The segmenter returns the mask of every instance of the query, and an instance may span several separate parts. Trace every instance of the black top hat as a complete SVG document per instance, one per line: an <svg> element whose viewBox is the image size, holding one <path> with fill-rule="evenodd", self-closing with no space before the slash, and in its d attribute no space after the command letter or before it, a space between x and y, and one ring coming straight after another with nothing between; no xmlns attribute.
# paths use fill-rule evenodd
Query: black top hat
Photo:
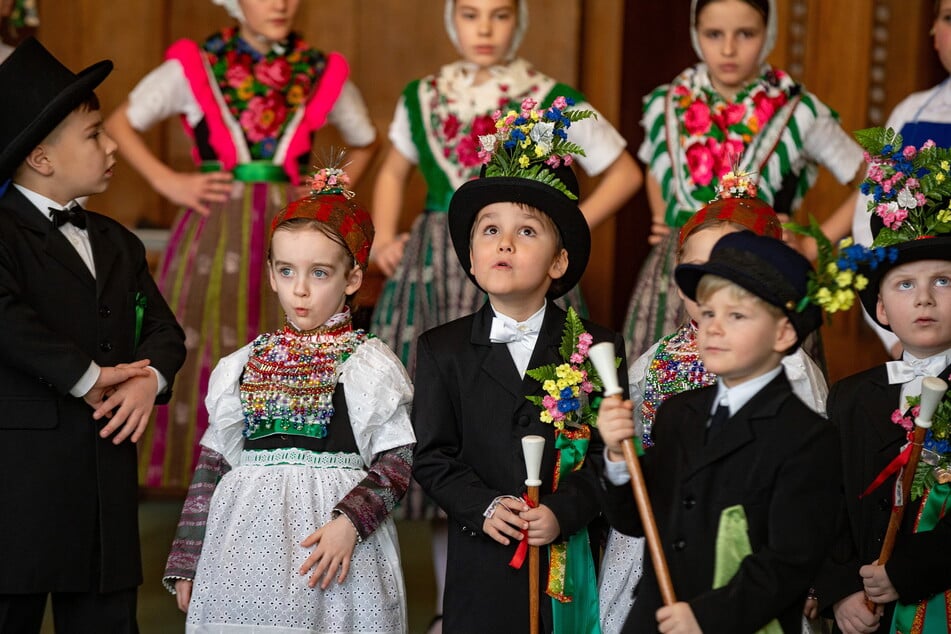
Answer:
<svg viewBox="0 0 951 634"><path fill-rule="evenodd" d="M47 135L87 98L112 70L113 64L108 60L103 60L75 74L54 57L39 41L32 37L23 41L0 66L0 82L5 98L0 101L0 181L9 178L24 159Z"/></svg>
<svg viewBox="0 0 951 634"><path fill-rule="evenodd" d="M782 310L790 320L798 336L798 343L821 325L821 309L810 302L802 311L797 310L801 302L807 296L809 275L813 269L809 261L796 251L781 241L771 237L759 236L749 231L742 231L725 235L714 245L709 260L703 264L682 264L675 269L675 278L683 293L692 300L696 300L696 290L700 280L705 275L710 274L727 279Z"/></svg>
<svg viewBox="0 0 951 634"><path fill-rule="evenodd" d="M554 169L548 168L575 197L574 201L557 189L539 180L514 176L487 176L484 166L480 178L463 184L454 194L449 204L449 229L454 248L461 265L473 282L478 283L471 272L470 243L472 225L478 212L488 205L499 202L509 202L525 204L547 214L558 228L563 246L568 254L568 266L564 275L559 279L553 281L546 296L555 299L567 292L577 284L585 270L590 254L591 239L588 224L576 203L579 192L578 182L570 166L563 165Z"/></svg>

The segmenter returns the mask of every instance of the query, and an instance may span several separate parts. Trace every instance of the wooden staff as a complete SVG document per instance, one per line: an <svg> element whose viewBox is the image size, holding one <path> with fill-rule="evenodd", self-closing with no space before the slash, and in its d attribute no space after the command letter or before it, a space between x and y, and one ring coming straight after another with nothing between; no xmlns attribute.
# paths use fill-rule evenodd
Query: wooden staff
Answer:
<svg viewBox="0 0 951 634"><path fill-rule="evenodd" d="M878 565L885 565L892 553L903 519L906 503L919 461L923 444L927 431L932 425L932 417L937 407L948 388L946 381L936 377L925 377L922 381L922 387L919 413L915 420L915 429L908 461L903 467L900 488L900 493L896 494L889 521L878 560ZM874 613L877 604L867 599L866 604L869 610Z"/></svg>
<svg viewBox="0 0 951 634"><path fill-rule="evenodd" d="M639 515L644 529L647 544L664 604L669 605L676 603L676 597L650 501L647 493L647 489L632 439L627 439L622 442L622 449ZM589 348L589 356L604 385L604 396L620 399L623 391L618 383L615 362L615 349L613 343L603 342Z"/></svg>
<svg viewBox="0 0 951 634"><path fill-rule="evenodd" d="M545 437L534 435L522 437L522 444L527 476L525 483L527 490L527 494L533 508L538 506L539 499L539 488L542 483L540 479L540 469L545 443ZM540 595L539 550L538 546L529 546L528 554L529 572L529 584L530 634L539 634L540 628L539 595Z"/></svg>

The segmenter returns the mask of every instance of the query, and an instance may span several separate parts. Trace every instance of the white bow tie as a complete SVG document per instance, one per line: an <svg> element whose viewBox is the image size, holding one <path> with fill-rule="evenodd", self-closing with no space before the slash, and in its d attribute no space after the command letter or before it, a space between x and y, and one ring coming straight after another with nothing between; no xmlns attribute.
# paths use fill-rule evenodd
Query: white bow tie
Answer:
<svg viewBox="0 0 951 634"><path fill-rule="evenodd" d="M886 367L888 378L890 384L901 383L906 383L913 380L917 377L936 376L944 370L948 365L948 360L943 354L939 356L920 360L916 359L909 361L902 360L890 361L886 363Z"/></svg>
<svg viewBox="0 0 951 634"><path fill-rule="evenodd" d="M527 340L531 337L536 337L539 331L539 327L533 327L526 324L518 325L511 321L493 316L489 338L492 343L509 343L522 340Z"/></svg>

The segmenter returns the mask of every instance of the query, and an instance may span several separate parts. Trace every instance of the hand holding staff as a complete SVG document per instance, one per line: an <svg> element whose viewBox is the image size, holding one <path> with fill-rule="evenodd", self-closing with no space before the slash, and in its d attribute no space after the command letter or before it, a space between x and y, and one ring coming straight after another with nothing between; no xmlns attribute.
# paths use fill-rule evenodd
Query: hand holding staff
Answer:
<svg viewBox="0 0 951 634"><path fill-rule="evenodd" d="M652 561L664 603L669 606L677 602L658 530L642 473L632 439L628 439L622 442L622 450L631 480L631 484ZM589 350L589 356L604 385L604 396L619 398L622 392L617 380L617 373L614 361L615 357L614 345L608 341L592 346Z"/></svg>
<svg viewBox="0 0 951 634"><path fill-rule="evenodd" d="M527 494L533 508L538 507L539 497L539 488L542 483L540 479L540 469L545 443L544 436L530 435L522 438L522 444L527 476L525 482L527 489ZM529 564L530 634L537 634L540 630L539 595L539 546L529 546L528 557Z"/></svg>
<svg viewBox="0 0 951 634"><path fill-rule="evenodd" d="M895 500L877 564L883 567L890 557L894 548L898 532L901 526L908 496L919 461L922 447L926 433L932 424L932 417L948 388L948 384L942 379L935 377L925 377L922 381L922 388L919 413L915 420L915 430L908 459L902 470L900 489L896 490ZM874 602L867 600L867 607L874 613L876 605Z"/></svg>

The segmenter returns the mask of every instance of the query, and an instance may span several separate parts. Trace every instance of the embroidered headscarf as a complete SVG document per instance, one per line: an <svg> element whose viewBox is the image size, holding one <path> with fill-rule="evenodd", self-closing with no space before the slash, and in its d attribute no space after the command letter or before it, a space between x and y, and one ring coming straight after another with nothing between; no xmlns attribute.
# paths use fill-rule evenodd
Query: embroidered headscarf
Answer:
<svg viewBox="0 0 951 634"><path fill-rule="evenodd" d="M238 0L212 0L213 3L217 5L222 6L226 9L230 16L242 23L244 23L245 19Z"/></svg>
<svg viewBox="0 0 951 634"><path fill-rule="evenodd" d="M767 57L772 51L776 43L778 24L776 0L768 0L768 14L766 17L766 35L763 46L758 59L759 64L764 63ZM697 29L697 8L698 0L691 0L691 21L690 28L692 45L697 55L701 60L705 61L699 43L699 37Z"/></svg>
<svg viewBox="0 0 951 634"><path fill-rule="evenodd" d="M515 56L523 39L528 26L529 20L528 5L527 0L516 0L517 10L517 22L516 27L509 50L506 55L505 61L511 61ZM455 48L462 54L456 29L453 18L454 14L455 0L445 0L444 23L448 35ZM226 0L214 0L217 2Z"/></svg>

